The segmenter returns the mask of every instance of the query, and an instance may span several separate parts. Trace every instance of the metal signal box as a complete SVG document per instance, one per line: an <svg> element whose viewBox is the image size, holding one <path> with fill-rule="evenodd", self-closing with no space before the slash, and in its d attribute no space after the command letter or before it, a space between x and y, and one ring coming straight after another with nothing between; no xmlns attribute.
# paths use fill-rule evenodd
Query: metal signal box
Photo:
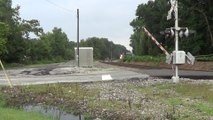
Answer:
<svg viewBox="0 0 213 120"><path fill-rule="evenodd" d="M91 47L79 47L79 66L82 67L93 67L93 48ZM76 64L78 62L77 57L77 48L75 48L75 52Z"/></svg>
<svg viewBox="0 0 213 120"><path fill-rule="evenodd" d="M183 51L176 51L178 52L174 51L173 52L173 64L185 64L186 60L186 53Z"/></svg>

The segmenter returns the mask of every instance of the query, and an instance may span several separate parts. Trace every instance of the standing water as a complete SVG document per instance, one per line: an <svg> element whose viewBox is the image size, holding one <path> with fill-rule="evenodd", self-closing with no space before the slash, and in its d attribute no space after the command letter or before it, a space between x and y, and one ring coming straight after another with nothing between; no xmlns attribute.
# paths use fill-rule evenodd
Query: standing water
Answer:
<svg viewBox="0 0 213 120"><path fill-rule="evenodd" d="M72 114L62 111L60 111L57 107L49 106L38 106L28 105L23 107L25 111L32 112L38 112L44 114L42 115L51 116L53 119L58 120L84 120L83 116L82 115L76 116Z"/></svg>

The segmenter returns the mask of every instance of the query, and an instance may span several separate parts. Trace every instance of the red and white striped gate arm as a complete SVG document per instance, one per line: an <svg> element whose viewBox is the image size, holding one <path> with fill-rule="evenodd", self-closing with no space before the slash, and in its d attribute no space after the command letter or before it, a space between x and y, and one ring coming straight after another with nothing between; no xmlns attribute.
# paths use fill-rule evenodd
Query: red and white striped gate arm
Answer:
<svg viewBox="0 0 213 120"><path fill-rule="evenodd" d="M169 54L167 50L165 50L165 48L157 41L155 37L153 37L151 33L144 27L143 28L146 33L155 43L164 53L165 54L167 55L165 56L169 56Z"/></svg>

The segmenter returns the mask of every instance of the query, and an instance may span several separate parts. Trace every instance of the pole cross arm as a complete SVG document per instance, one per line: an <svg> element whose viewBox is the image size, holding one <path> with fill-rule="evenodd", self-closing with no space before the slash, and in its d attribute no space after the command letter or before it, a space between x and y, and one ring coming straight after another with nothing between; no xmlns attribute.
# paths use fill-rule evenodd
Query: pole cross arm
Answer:
<svg viewBox="0 0 213 120"><path fill-rule="evenodd" d="M169 2L171 5L171 7L169 11L168 12L167 20L170 20L172 17L172 12L176 10L175 9L176 4L177 4L175 0L170 0L170 2Z"/></svg>

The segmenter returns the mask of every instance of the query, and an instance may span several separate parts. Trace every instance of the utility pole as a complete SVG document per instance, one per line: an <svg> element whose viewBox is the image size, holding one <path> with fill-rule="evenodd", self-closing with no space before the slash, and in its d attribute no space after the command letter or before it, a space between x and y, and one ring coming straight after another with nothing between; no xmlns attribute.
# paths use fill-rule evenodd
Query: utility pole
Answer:
<svg viewBox="0 0 213 120"><path fill-rule="evenodd" d="M77 9L77 62L78 68L80 66L79 63L79 9Z"/></svg>

